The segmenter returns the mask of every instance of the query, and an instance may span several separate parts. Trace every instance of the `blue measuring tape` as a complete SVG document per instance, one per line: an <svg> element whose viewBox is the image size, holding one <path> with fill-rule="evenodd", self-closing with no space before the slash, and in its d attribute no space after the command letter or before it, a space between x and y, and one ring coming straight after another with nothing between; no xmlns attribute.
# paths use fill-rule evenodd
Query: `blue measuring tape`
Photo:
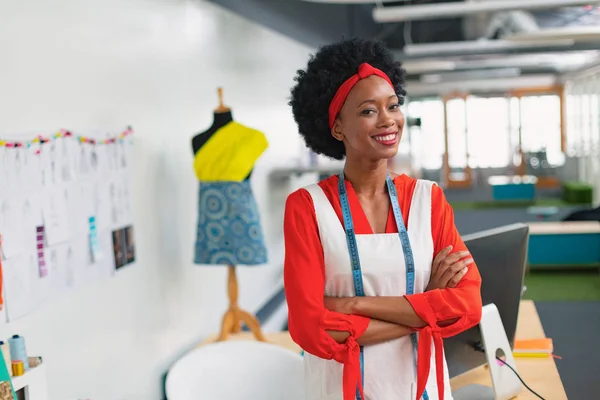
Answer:
<svg viewBox="0 0 600 400"><path fill-rule="evenodd" d="M354 286L356 296L364 296L364 290L360 262L354 229L345 184L344 175L342 171L339 176L338 186L346 236L347 243L351 260ZM414 283L415 277L414 260L409 238L408 233L404 224L398 200L396 188L389 174L385 177L392 208L403 250L406 267L406 294L410 295L414 294ZM416 333L410 335L413 348L414 358L416 367L418 345ZM363 346L360 346L360 365L362 382L364 386L364 355ZM423 400L429 400L426 389L423 395ZM362 400L357 387L356 400Z"/></svg>

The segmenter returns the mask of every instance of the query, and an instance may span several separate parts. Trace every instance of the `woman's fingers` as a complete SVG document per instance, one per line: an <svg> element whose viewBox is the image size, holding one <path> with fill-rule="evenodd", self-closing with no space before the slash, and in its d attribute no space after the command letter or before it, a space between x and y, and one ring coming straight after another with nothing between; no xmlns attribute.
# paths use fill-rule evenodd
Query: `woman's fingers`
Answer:
<svg viewBox="0 0 600 400"><path fill-rule="evenodd" d="M468 271L468 267L465 267L461 270L452 278L450 280L448 283L447 287L451 288L455 288Z"/></svg>
<svg viewBox="0 0 600 400"><path fill-rule="evenodd" d="M467 259L461 260L455 263L449 268L446 271L442 279L448 282L446 287L456 287L462 278L468 271L468 267L473 261L472 257Z"/></svg>
<svg viewBox="0 0 600 400"><path fill-rule="evenodd" d="M447 256L441 262L439 267L438 274L440 274L444 273L453 265L461 259L468 256L470 252L466 251L460 251Z"/></svg>
<svg viewBox="0 0 600 400"><path fill-rule="evenodd" d="M451 245L441 250L434 259L432 263L432 275L435 275L437 272L440 264L450 253L453 247Z"/></svg>
<svg viewBox="0 0 600 400"><path fill-rule="evenodd" d="M428 286L428 290L436 288L441 289L448 287L453 287L458 284L467 271L460 271L474 261L470 258L464 259L471 254L467 250L449 254L452 250L452 246L448 246L439 252L437 256L433 260L431 273ZM454 286L450 286L451 279Z"/></svg>

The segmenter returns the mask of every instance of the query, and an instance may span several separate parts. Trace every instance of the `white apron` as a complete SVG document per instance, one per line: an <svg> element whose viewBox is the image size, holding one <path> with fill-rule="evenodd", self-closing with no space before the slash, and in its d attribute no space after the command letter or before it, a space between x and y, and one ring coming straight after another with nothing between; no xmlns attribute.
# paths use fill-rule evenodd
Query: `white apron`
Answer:
<svg viewBox="0 0 600 400"><path fill-rule="evenodd" d="M364 378L363 389L366 400L415 400L417 387L415 359L410 335L387 342L364 347ZM355 235L361 264L365 296L401 296L406 294L406 269L402 246L398 233ZM325 296L350 297L355 295L351 264L343 225L321 188L316 184L306 188L313 200L325 262ZM414 293L423 293L429 281L434 248L431 229L431 181L418 180L414 192L410 209L408 231L415 264ZM327 360L304 353L306 400L342 400L342 385L343 365L334 360ZM432 345L431 367L426 389L430 400L438 400L433 343ZM444 359L445 400L452 400L447 365Z"/></svg>

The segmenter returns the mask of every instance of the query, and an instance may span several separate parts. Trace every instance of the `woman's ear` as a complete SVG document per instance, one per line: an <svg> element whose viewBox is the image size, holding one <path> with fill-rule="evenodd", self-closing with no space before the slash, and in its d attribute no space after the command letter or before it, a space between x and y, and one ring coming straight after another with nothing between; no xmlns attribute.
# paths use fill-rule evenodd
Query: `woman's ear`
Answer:
<svg viewBox="0 0 600 400"><path fill-rule="evenodd" d="M342 132L338 119L336 119L334 123L334 125L331 131L332 135L335 139L339 141L343 141L344 137L344 135Z"/></svg>

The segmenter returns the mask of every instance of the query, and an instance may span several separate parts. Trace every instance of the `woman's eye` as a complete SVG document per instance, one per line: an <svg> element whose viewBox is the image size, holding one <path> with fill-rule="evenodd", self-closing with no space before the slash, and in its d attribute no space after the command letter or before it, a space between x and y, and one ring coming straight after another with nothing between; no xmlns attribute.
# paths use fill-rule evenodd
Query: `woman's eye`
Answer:
<svg viewBox="0 0 600 400"><path fill-rule="evenodd" d="M376 111L371 109L370 109L366 109L361 112L362 115L370 115Z"/></svg>
<svg viewBox="0 0 600 400"><path fill-rule="evenodd" d="M400 108L400 105L398 104L394 104L390 106L391 111L392 110L396 110Z"/></svg>

